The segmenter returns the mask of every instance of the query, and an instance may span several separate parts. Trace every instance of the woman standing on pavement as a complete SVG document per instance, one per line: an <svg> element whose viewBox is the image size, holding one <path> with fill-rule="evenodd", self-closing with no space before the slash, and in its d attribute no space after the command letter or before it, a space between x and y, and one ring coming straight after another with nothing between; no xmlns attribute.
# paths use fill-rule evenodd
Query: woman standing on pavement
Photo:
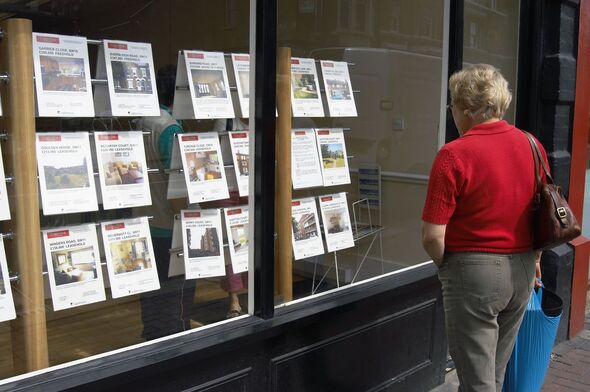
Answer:
<svg viewBox="0 0 590 392"><path fill-rule="evenodd" d="M540 277L540 253L532 250L532 210L535 187L534 162L529 141L524 133L502 119L512 99L507 82L497 69L487 64L476 64L456 72L449 80L452 116L461 137L445 145L437 154L431 170L427 196L422 218L423 224L422 242L425 249L439 269L438 274L442 285L447 334L450 352L455 364L462 392L501 391L505 371L526 306L530 298L535 276ZM537 142L545 160L546 154L542 146Z"/></svg>

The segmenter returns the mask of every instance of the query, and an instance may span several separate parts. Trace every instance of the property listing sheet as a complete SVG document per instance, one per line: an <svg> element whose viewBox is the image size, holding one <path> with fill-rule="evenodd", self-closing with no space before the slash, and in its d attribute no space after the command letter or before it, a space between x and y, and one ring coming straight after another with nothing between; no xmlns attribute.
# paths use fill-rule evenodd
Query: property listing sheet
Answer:
<svg viewBox="0 0 590 392"><path fill-rule="evenodd" d="M225 218L226 230L228 239L233 272L238 273L243 272L248 270L249 225L248 208L247 206L240 206L242 207L229 208L225 208L224 212Z"/></svg>
<svg viewBox="0 0 590 392"><path fill-rule="evenodd" d="M229 195L219 140L219 136L217 132L206 132L202 133L185 134L179 135L179 142L185 180L190 203L197 203L206 201L227 199Z"/></svg>
<svg viewBox="0 0 590 392"><path fill-rule="evenodd" d="M142 132L138 131L94 132L96 145L98 169L104 210L111 209L124 208L151 205L151 197L147 172L147 166Z"/></svg>
<svg viewBox="0 0 590 392"><path fill-rule="evenodd" d="M350 184L350 176L346 146L343 129L316 129L317 147L319 156L321 160L321 166L324 186L330 186L346 184Z"/></svg>
<svg viewBox="0 0 590 392"><path fill-rule="evenodd" d="M225 266L222 233L221 212L218 208L209 210L181 210L183 242L183 248L185 272L186 279L191 279L212 277L225 275Z"/></svg>
<svg viewBox="0 0 590 392"><path fill-rule="evenodd" d="M41 117L94 117L94 108L88 56L88 45L85 37L33 33L32 41L33 47L33 59L37 104L37 114Z"/></svg>
<svg viewBox="0 0 590 392"><path fill-rule="evenodd" d="M147 217L140 218L102 222L101 226L108 272L113 299L149 291L158 290L160 286L152 242Z"/></svg>
<svg viewBox="0 0 590 392"><path fill-rule="evenodd" d="M229 132L229 138L231 149L235 173L240 197L248 196L249 172L249 134L247 130L242 131L237 131Z"/></svg>
<svg viewBox="0 0 590 392"><path fill-rule="evenodd" d="M319 220L315 198L305 198L305 199L292 200L292 239L294 255L296 260L302 259L322 254L324 253L324 248L322 238L320 232L320 227Z"/></svg>
<svg viewBox="0 0 590 392"><path fill-rule="evenodd" d="M95 108L98 115L127 116L159 116L160 112L153 61L151 44L121 41L104 40L99 49L97 72L97 78L106 78L108 82L108 90L104 90L104 86L98 85L95 92Z"/></svg>
<svg viewBox="0 0 590 392"><path fill-rule="evenodd" d="M16 315L10 280L5 251L3 240L0 236L0 322L15 319Z"/></svg>
<svg viewBox="0 0 590 392"><path fill-rule="evenodd" d="M320 204L324 233L328 252L332 252L352 247L354 247L354 240L347 202L346 193L340 193L336 194L323 196L318 197Z"/></svg>
<svg viewBox="0 0 590 392"><path fill-rule="evenodd" d="M292 173L292 183L294 189L298 189L323 186L323 180L315 133L313 129L293 129L291 137L291 149L292 163L291 167Z"/></svg>
<svg viewBox="0 0 590 392"><path fill-rule="evenodd" d="M65 132L61 133L36 133L36 147L39 182L43 211L44 215L64 214L98 210L98 206L91 152L88 132Z"/></svg>
<svg viewBox="0 0 590 392"><path fill-rule="evenodd" d="M49 229L42 231L48 275L54 311L66 309L106 300L100 256L95 223L75 226Z"/></svg>
<svg viewBox="0 0 590 392"><path fill-rule="evenodd" d="M321 60L321 66L323 79L330 117L357 117L357 112L347 62L327 61Z"/></svg>
<svg viewBox="0 0 590 392"><path fill-rule="evenodd" d="M291 85L292 112L294 117L324 117L324 113L315 60L308 58L291 58L291 74L292 78Z"/></svg>

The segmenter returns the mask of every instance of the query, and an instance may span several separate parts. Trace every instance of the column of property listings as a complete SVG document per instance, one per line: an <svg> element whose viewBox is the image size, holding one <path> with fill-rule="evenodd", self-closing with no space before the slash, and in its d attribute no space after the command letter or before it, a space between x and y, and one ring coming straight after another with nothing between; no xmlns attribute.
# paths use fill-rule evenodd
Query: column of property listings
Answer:
<svg viewBox="0 0 590 392"><path fill-rule="evenodd" d="M201 210L200 203L229 199L228 181L241 197L248 196L249 154L249 131L231 126L227 131L180 133L174 138L169 168L164 170L168 180L168 199L187 197L188 204L178 217L173 242L182 244L181 263L170 263L169 276L183 274L187 280L225 275L224 248L228 247L233 273L248 271L248 209L246 205ZM160 113L151 44L108 40L99 41L95 78L91 78L88 51L89 41L83 37L33 33L33 54L37 117L82 118L158 117ZM148 170L143 130L130 128L63 132L37 132L36 151L42 214L47 216L150 206L152 202L149 175L154 169ZM148 216L42 229L43 246L53 307L56 311L107 300L105 282L113 299L160 289ZM173 119L235 119L248 117L250 55L184 50L178 56L172 115ZM355 246L346 193L335 193L292 201L293 254L297 260L325 253L316 201L319 205L327 251L332 252ZM293 129L292 134L292 181L294 189L325 187L350 183L344 129ZM292 58L292 114L296 117L324 117L324 112L315 59ZM347 63L321 60L320 64L330 117L357 116ZM0 322L16 318L11 291L10 273L3 246L0 237ZM0 220L10 219L4 170L0 161ZM228 137L233 165L224 165L220 139ZM235 89L241 116L235 114L232 98ZM233 69L234 87L229 84L227 68ZM229 244L223 244L223 229ZM103 279L103 264L109 280Z"/></svg>

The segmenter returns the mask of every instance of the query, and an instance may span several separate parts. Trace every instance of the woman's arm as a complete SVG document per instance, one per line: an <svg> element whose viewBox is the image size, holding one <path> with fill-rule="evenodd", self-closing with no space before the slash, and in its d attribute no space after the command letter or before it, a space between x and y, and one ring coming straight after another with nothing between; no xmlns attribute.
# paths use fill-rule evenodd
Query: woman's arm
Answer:
<svg viewBox="0 0 590 392"><path fill-rule="evenodd" d="M422 232L422 246L438 267L442 266L444 251L444 241L446 229L446 225L433 224L428 222L423 221Z"/></svg>

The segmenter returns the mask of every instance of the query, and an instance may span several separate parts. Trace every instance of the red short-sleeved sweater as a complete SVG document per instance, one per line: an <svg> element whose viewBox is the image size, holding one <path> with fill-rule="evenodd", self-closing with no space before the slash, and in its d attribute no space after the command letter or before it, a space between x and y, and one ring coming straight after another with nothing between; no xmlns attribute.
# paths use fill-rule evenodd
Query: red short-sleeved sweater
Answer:
<svg viewBox="0 0 590 392"><path fill-rule="evenodd" d="M453 252L470 252L515 253L532 249L531 229L533 196L535 187L534 178L534 162L529 142L523 132L504 121L478 125L466 132L462 137L447 144L437 154L431 170L426 201L422 217L424 221L436 224L446 224L445 250ZM547 153L537 141L545 161Z"/></svg>

